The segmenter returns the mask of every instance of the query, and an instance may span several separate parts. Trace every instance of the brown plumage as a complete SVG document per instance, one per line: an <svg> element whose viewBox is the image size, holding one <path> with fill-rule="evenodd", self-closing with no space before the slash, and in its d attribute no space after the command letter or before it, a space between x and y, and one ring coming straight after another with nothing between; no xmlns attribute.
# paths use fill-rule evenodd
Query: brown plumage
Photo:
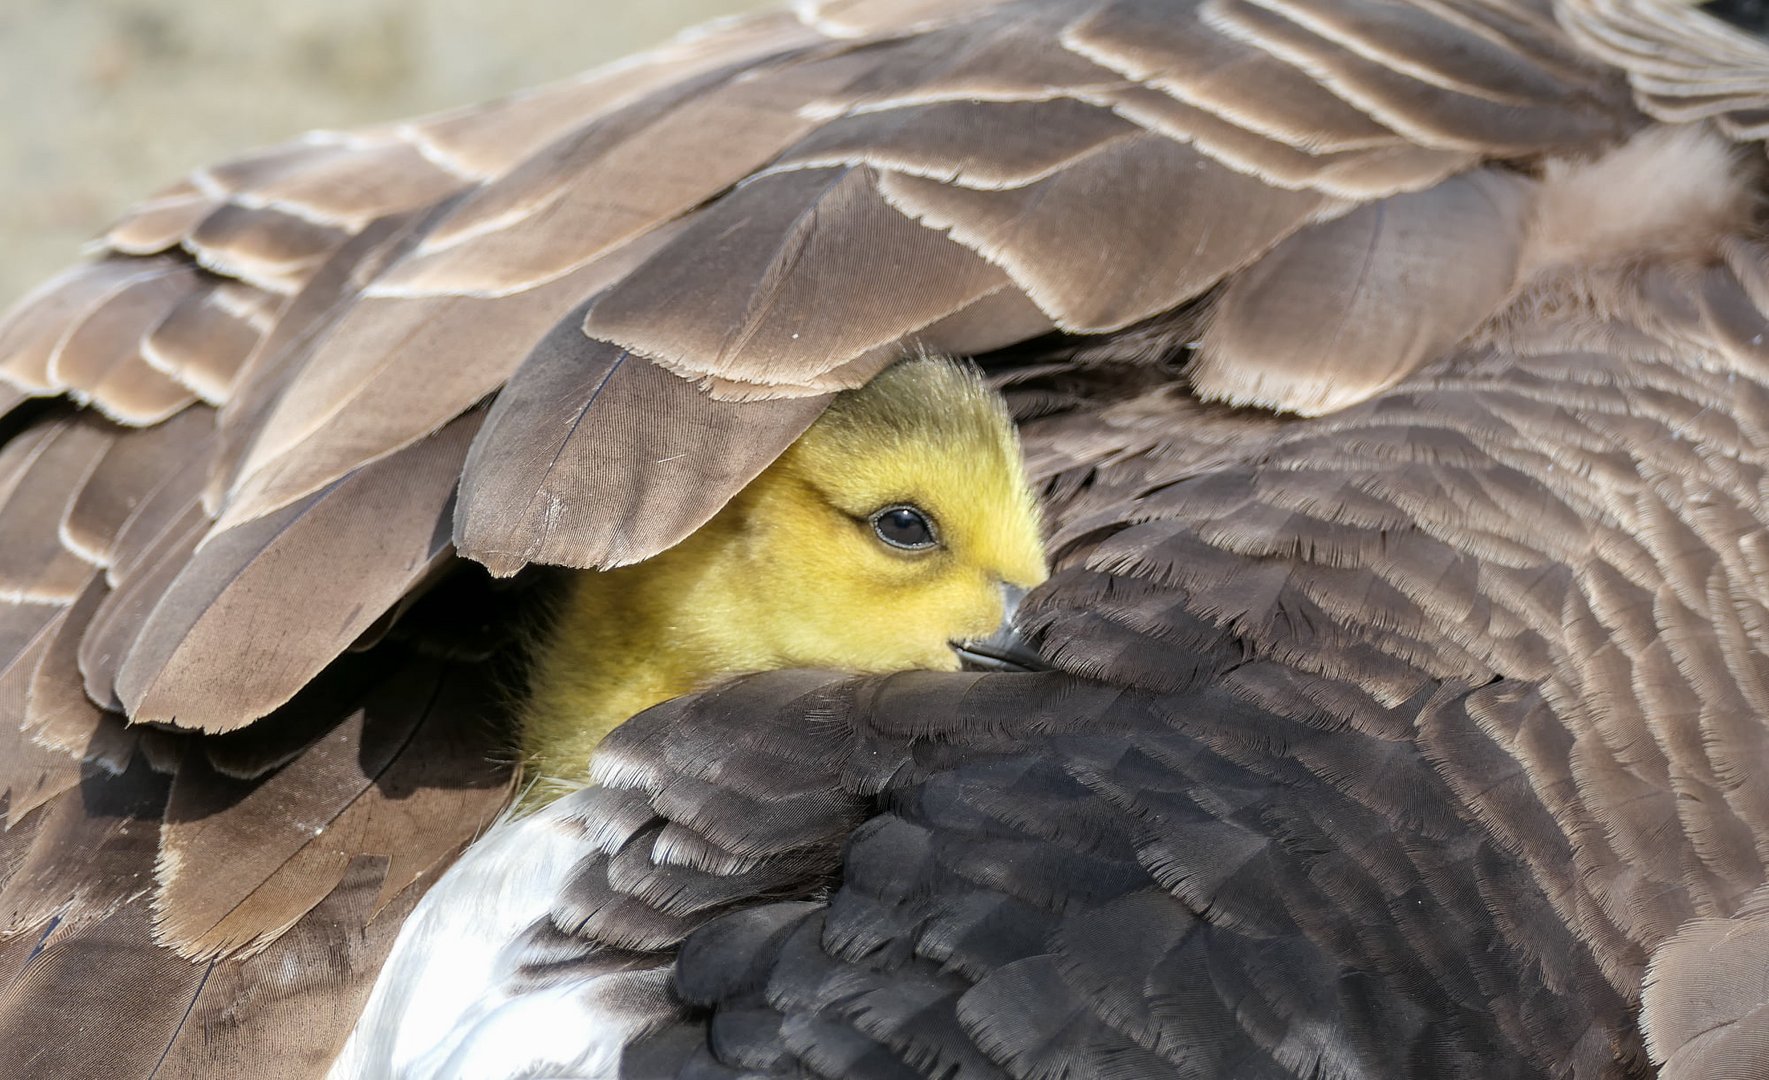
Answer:
<svg viewBox="0 0 1769 1080"><path fill-rule="evenodd" d="M1015 403L1049 517L1058 572L1025 609L1050 672L988 675L762 675L648 712L609 737L581 829L603 845L534 944L558 971L673 966L670 999L621 1060L623 1074L1397 1076L1749 1077L1769 1060L1768 558L1762 493L1769 446L1769 249L1761 242L1769 45L1691 6L1639 0L891 0L830 2L714 27L619 69L414 124L315 136L200 173L130 212L94 256L0 318L0 759L0 1038L17 1076L319 1075L343 1040L405 911L505 802L520 636L554 566L607 567L649 558L706 521L814 420L828 399L916 348L976 355Z"/></svg>

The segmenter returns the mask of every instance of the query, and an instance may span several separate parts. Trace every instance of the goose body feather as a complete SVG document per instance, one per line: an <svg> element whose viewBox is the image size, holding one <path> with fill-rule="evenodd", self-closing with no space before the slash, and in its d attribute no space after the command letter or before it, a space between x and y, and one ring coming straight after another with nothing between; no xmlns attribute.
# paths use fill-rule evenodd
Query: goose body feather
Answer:
<svg viewBox="0 0 1769 1080"><path fill-rule="evenodd" d="M1769 785L1769 551L1769 247L1763 242L1769 48L1741 5L1589 0L810 0L789 11L719 24L614 68L473 109L357 132L319 134L201 171L131 210L94 251L0 321L0 1047L0 1074L38 1078L380 1075L1743 1078L1769 1075ZM972 355L1015 410L1054 568L1022 609L1044 671L761 672L672 699L617 727L595 752L594 786L528 816L500 819L511 800L522 655L561 569L641 567L717 517L843 394L918 351Z"/></svg>

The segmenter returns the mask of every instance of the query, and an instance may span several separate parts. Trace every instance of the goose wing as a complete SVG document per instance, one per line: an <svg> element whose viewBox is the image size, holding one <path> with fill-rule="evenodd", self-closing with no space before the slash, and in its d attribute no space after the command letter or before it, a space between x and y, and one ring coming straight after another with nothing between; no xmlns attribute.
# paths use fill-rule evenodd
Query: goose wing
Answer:
<svg viewBox="0 0 1769 1080"><path fill-rule="evenodd" d="M909 346L983 354L1020 401L1059 535L1062 572L1036 602L1051 675L839 682L815 711L789 675L659 712L611 744L607 776L635 830L586 866L574 949L680 953L669 986L686 1009L657 1016L630 1049L635 1064L858 1075L861 1071L1594 1074L1662 1061L1694 1071L1749 1042L1762 999L1732 980L1715 1016L1671 1006L1713 935L1760 925L1761 822L1757 515L1765 258L1749 238L1763 46L1690 10L1531 1L833 2L722 26L616 68L478 109L376 130L320 135L196 175L118 222L102 255L45 286L0 324L11 437L0 451L6 793L0 1029L42 1075L193 1075L248 1060L305 1076L334 1051L403 911L505 800L494 687L525 564L607 566L647 557L691 531L803 430L831 391L861 382ZM717 811L753 798L780 758L810 787L798 852L750 851ZM669 740L753 725L760 756L719 763ZM713 870L725 856L787 860L747 886ZM139 974L95 983L91 964Z"/></svg>

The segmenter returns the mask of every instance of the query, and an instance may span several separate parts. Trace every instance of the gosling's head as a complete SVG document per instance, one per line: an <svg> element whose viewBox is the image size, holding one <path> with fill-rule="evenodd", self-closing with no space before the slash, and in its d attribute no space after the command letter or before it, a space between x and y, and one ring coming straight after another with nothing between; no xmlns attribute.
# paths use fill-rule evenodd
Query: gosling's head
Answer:
<svg viewBox="0 0 1769 1080"><path fill-rule="evenodd" d="M999 397L983 385L973 369L937 358L901 361L864 387L839 395L822 417L724 512L745 538L742 552L755 609L751 631L764 636L777 666L816 666L870 672L915 668L955 669L960 661L952 645L988 637L1002 624L1010 594L1036 586L1048 576L1037 507L1025 476L1016 432Z"/></svg>
<svg viewBox="0 0 1769 1080"><path fill-rule="evenodd" d="M994 637L1009 615L1009 599L1047 577L1036 505L1025 478L1015 431L1001 402L970 369L946 361L916 358L898 364L862 388L843 393L792 447L692 536L655 558L611 571L578 575L539 651L523 725L523 751L534 775L567 783L580 775L605 732L645 708L735 674L784 667L823 667L860 672L958 668L956 645ZM1012 636L1004 633L978 651L1013 658ZM543 784L544 798L563 789Z"/></svg>

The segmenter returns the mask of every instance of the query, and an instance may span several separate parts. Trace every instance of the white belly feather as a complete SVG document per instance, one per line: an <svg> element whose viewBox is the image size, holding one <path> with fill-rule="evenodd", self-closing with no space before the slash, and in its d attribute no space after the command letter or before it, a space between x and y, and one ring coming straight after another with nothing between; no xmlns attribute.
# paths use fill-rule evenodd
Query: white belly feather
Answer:
<svg viewBox="0 0 1769 1080"><path fill-rule="evenodd" d="M536 951L527 937L530 929L547 920L576 865L604 850L608 837L598 837L571 814L576 798L566 797L531 815L504 818L475 843L423 898L403 926L355 1029L329 1075L332 1080L499 1080L538 1076L613 1077L623 1045L660 1018L669 967L586 975L572 970L552 980L535 974Z"/></svg>

